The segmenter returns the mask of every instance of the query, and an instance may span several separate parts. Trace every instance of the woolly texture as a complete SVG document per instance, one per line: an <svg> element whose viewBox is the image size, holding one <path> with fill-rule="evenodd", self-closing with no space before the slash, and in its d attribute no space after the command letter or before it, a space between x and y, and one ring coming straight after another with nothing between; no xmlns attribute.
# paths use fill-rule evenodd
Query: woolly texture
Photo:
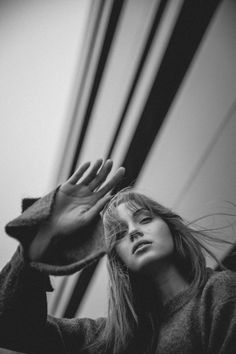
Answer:
<svg viewBox="0 0 236 354"><path fill-rule="evenodd" d="M47 249L46 256L42 262L29 262L32 267L51 275L68 275L74 273L91 264L100 258L105 254L105 246L103 228L101 219L95 227L88 229L88 234L83 237L75 237L78 235L69 236L65 239L56 238L51 246ZM21 244L24 250L27 250L30 243L36 235L39 228L49 217L53 209L53 205L58 188L45 196L37 199L29 198L23 199L22 204L22 214L7 224L5 228L8 235L18 240Z"/></svg>
<svg viewBox="0 0 236 354"><path fill-rule="evenodd" d="M95 349L89 349L82 351L83 346L95 341L104 326L106 319L102 318L96 320L90 319L59 319L47 315L45 288L45 279L42 273L26 264L19 249L0 274L0 347L5 347L13 350L37 354L76 354L80 353L93 354ZM158 354L234 354L236 346L236 277L234 272L227 271L211 272L208 280L197 296L189 297L188 290L177 295L164 306L161 312L161 321L160 326L157 330L157 345L153 353ZM129 350L128 354L145 354L137 348ZM104 347L100 353L109 354Z"/></svg>

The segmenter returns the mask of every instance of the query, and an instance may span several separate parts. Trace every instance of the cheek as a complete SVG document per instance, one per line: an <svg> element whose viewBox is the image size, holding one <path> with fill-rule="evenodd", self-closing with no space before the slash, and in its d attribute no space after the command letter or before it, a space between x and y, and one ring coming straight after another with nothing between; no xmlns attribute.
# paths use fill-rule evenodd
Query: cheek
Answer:
<svg viewBox="0 0 236 354"><path fill-rule="evenodd" d="M158 247L158 244L160 248L167 251L169 253L175 252L174 251L174 244L173 237L169 228L167 224L163 222L162 223L158 223L154 229L152 230L152 234L155 235L155 240Z"/></svg>
<svg viewBox="0 0 236 354"><path fill-rule="evenodd" d="M174 244L172 236L169 234L168 234L165 241L165 246L166 252L170 254L174 253Z"/></svg>

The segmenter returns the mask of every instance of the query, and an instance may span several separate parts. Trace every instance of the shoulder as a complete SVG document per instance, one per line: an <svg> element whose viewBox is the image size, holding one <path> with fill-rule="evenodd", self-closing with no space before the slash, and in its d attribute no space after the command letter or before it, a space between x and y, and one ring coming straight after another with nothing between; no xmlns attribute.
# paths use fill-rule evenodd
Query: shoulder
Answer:
<svg viewBox="0 0 236 354"><path fill-rule="evenodd" d="M62 342L68 353L77 353L84 348L94 343L98 337L105 325L107 319L103 318L94 319L88 318L75 318L71 319L61 318L57 318L50 316L48 316L46 332L50 338L47 339L51 341L54 336L56 335L60 337ZM94 351L88 350L88 353L92 353Z"/></svg>
<svg viewBox="0 0 236 354"><path fill-rule="evenodd" d="M202 297L205 301L214 305L225 303L229 301L234 301L236 304L236 273L230 270L218 271L214 271L212 270L202 292Z"/></svg>
<svg viewBox="0 0 236 354"><path fill-rule="evenodd" d="M61 332L65 335L87 336L93 336L93 334L98 334L104 327L106 322L106 318L101 317L101 318L94 319L88 318L75 318L71 319L63 318L57 318L50 316L48 316L48 321L54 324L55 324L59 327Z"/></svg>
<svg viewBox="0 0 236 354"><path fill-rule="evenodd" d="M99 335L105 326L106 320L105 318L99 318L95 319L87 318L75 318L71 319L63 318L56 318L48 315L47 327L50 334L52 330L54 333L55 331L60 333L60 336L67 347L74 350L69 351L72 353L76 352L83 347L83 346L93 342Z"/></svg>
<svg viewBox="0 0 236 354"><path fill-rule="evenodd" d="M82 330L86 330L84 331L91 330L91 331L95 330L95 331L104 326L106 322L106 318L102 317L96 319L88 318L71 318L73 319L65 318L56 318L52 316L48 315L48 320L52 322L57 324L60 328L66 329L70 331L77 330L75 331Z"/></svg>

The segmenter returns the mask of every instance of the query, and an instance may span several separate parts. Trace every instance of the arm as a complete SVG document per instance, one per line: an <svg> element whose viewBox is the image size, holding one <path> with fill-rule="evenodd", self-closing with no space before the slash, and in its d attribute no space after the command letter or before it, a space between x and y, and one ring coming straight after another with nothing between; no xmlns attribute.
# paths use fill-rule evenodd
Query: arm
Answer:
<svg viewBox="0 0 236 354"><path fill-rule="evenodd" d="M104 323L105 319L94 320L90 319L60 319L47 315L46 289L49 285L47 275L37 270L32 268L24 257L23 248L19 247L8 264L4 268L0 274L0 347L29 354L66 354L79 354L81 348L97 335L102 323Z"/></svg>
<svg viewBox="0 0 236 354"><path fill-rule="evenodd" d="M39 352L44 353L75 353L70 349L70 343L74 341L79 346L75 349L77 353L80 347L88 337L92 338L97 323L92 320L80 320L70 321L63 319L57 319L47 316L46 291L49 285L48 278L44 271L51 272L41 266L48 255L48 249L55 247L59 244L65 246L73 238L73 245L78 246L77 241L81 239L90 239L89 231L91 226L98 217L99 213L109 198L106 194L118 183L123 174L123 170L118 170L114 176L99 189L106 179L111 169L111 162L104 163L102 169L100 159L92 168L88 175L79 182L89 165L84 163L57 191L56 196L52 198L53 206L49 207L50 213L45 212L48 207L43 208L44 218L39 210L44 198L37 202L14 221L8 224L6 228L9 233L20 240L22 245L0 274L0 345L12 349L35 353ZM31 211L36 209L36 215ZM46 260L50 262L50 257ZM26 234L22 235L24 230ZM89 248L85 251L89 252Z"/></svg>
<svg viewBox="0 0 236 354"><path fill-rule="evenodd" d="M210 280L206 290L204 298L205 304L203 328L204 326L206 349L206 353L211 354L219 353L220 354L231 354L235 353L236 347L236 273L229 271L222 271L217 274Z"/></svg>
<svg viewBox="0 0 236 354"><path fill-rule="evenodd" d="M18 247L10 262L4 267L0 274L0 346L24 352L36 352L34 346L39 345L40 336L40 332L46 319L47 308L46 305L46 289L49 284L48 279L46 275L30 267L26 260L25 261L22 247Z"/></svg>
<svg viewBox="0 0 236 354"><path fill-rule="evenodd" d="M99 214L110 197L107 193L118 184L124 173L124 168L119 168L111 179L105 182L112 168L112 161L107 160L101 168L102 160L98 160L91 169L87 176L82 177L89 166L89 162L83 165L63 184L55 191L50 193L36 202L19 217L9 223L6 227L6 231L9 235L18 239L22 244L26 254L30 260L32 266L47 273L57 275L64 275L71 274L90 264L95 260L105 254L105 247L103 231L103 226Z"/></svg>

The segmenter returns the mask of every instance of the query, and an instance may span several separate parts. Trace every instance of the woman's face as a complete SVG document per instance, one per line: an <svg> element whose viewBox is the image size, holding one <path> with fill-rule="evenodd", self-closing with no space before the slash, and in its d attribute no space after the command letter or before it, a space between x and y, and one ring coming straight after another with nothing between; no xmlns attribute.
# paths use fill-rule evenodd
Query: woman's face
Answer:
<svg viewBox="0 0 236 354"><path fill-rule="evenodd" d="M122 230L121 235L118 235L118 241L115 247L117 253L120 258L128 268L130 270L134 272L142 272L147 273L153 269L153 266L160 265L169 258L174 251L174 245L172 236L169 228L165 221L159 217L155 216L153 217L149 210L140 207L134 211L130 211L124 202L117 207L118 215L121 221Z"/></svg>

